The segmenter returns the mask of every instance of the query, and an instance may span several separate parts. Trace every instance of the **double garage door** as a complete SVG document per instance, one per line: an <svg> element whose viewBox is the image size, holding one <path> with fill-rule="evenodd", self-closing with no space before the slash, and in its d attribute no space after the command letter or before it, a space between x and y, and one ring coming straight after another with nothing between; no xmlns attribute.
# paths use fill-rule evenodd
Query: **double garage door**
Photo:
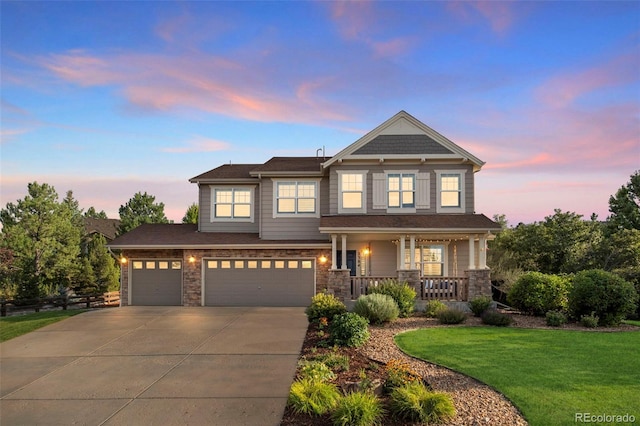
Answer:
<svg viewBox="0 0 640 426"><path fill-rule="evenodd" d="M202 288L205 306L308 306L312 297L315 293L315 259L232 259L204 259L202 271L204 275ZM163 306L182 305L182 288L183 264L181 260L167 260L150 259L146 260L133 260L130 272L131 305Z"/></svg>
<svg viewBox="0 0 640 426"><path fill-rule="evenodd" d="M206 259L204 263L204 298L206 306L308 306L315 289L315 261L306 259Z"/></svg>

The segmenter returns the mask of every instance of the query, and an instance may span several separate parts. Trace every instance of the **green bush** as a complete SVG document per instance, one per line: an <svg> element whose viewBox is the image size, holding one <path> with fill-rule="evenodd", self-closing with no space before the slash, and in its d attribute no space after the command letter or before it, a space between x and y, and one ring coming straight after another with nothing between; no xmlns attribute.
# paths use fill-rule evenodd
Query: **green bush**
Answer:
<svg viewBox="0 0 640 426"><path fill-rule="evenodd" d="M466 321L467 317L466 313L456 309L448 308L439 312L437 316L438 319L441 324L460 324Z"/></svg>
<svg viewBox="0 0 640 426"><path fill-rule="evenodd" d="M341 395L336 385L307 378L295 381L291 387L288 399L288 404L294 412L311 415L321 415L326 413L334 408L339 400Z"/></svg>
<svg viewBox="0 0 640 426"><path fill-rule="evenodd" d="M559 327L566 323L567 323L567 318L565 314L559 311L550 311L546 313L546 323L548 326Z"/></svg>
<svg viewBox="0 0 640 426"><path fill-rule="evenodd" d="M478 317L482 316L482 314L490 308L492 302L492 298L487 296L479 296L468 302L469 307L475 316Z"/></svg>
<svg viewBox="0 0 640 426"><path fill-rule="evenodd" d="M396 280L390 279L385 280L377 286L369 288L369 293L374 293L385 294L393 298L399 309L399 317L408 317L415 311L415 299L417 294L416 291L405 282L399 283Z"/></svg>
<svg viewBox="0 0 640 426"><path fill-rule="evenodd" d="M359 347L365 342L366 342L370 335L368 329L368 320L365 318L355 313L348 312L340 315L336 315L330 325L329 329L333 343L339 346Z"/></svg>
<svg viewBox="0 0 640 426"><path fill-rule="evenodd" d="M508 314L497 312L499 311L489 309L484 312L481 317L483 324L495 326L507 326L511 325L512 321L512 317Z"/></svg>
<svg viewBox="0 0 640 426"><path fill-rule="evenodd" d="M538 316L545 315L546 312L552 310L565 310L567 306L567 297L569 289L569 281L564 277L536 272L528 272L521 276L513 285L508 294L507 301L514 307L526 313Z"/></svg>
<svg viewBox="0 0 640 426"><path fill-rule="evenodd" d="M318 381L329 381L335 379L336 375L325 363L318 361L314 360L310 361L306 360L301 360L298 364L298 375L301 380L306 378Z"/></svg>
<svg viewBox="0 0 640 426"><path fill-rule="evenodd" d="M347 355L343 355L333 352L329 352L313 357L313 361L318 361L324 364L334 371L349 371L350 357Z"/></svg>
<svg viewBox="0 0 640 426"><path fill-rule="evenodd" d="M392 297L384 294L370 294L368 295L362 295L357 299L353 308L353 312L365 318L372 324L383 324L381 323L392 321L398 318L399 312L398 306Z"/></svg>
<svg viewBox="0 0 640 426"><path fill-rule="evenodd" d="M451 419L457 414L451 397L447 394L438 392L431 392L422 382L413 382L408 384L394 389L391 394L391 401L390 403L392 412L399 417L412 422L418 422L422 424L440 423Z"/></svg>
<svg viewBox="0 0 640 426"><path fill-rule="evenodd" d="M376 396L368 392L354 392L348 394L339 400L331 417L334 425L343 426L363 426L380 425L384 414L381 402Z"/></svg>
<svg viewBox="0 0 640 426"><path fill-rule="evenodd" d="M591 315L582 315L580 319L580 323L585 327L590 328L595 328L598 326L599 322L599 317L593 314L589 314Z"/></svg>
<svg viewBox="0 0 640 426"><path fill-rule="evenodd" d="M322 318L326 318L330 320L336 315L342 314L347 311L345 304L333 295L326 293L319 293L312 297L312 301L310 306L306 308L305 313L307 314L309 322L318 322Z"/></svg>
<svg viewBox="0 0 640 426"><path fill-rule="evenodd" d="M584 315L592 314L600 318L600 325L606 326L619 324L626 316L635 312L638 296L633 285L615 274L601 270L594 269L580 272L574 275L573 286L569 295L569 311L574 318L580 318Z"/></svg>
<svg viewBox="0 0 640 426"><path fill-rule="evenodd" d="M433 318L437 317L438 313L442 311L447 309L447 305L446 305L440 301L436 300L431 300L426 303L424 311L426 316L432 318Z"/></svg>

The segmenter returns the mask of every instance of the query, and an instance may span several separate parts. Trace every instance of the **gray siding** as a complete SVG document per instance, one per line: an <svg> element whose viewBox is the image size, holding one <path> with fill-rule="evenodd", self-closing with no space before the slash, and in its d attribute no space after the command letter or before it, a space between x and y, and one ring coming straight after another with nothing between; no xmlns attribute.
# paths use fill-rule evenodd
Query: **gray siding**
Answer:
<svg viewBox="0 0 640 426"><path fill-rule="evenodd" d="M328 236L319 233L320 217L273 217L273 200L274 182L269 178L263 178L261 186L262 188L261 203L262 207L261 215L261 238L269 240L308 239L314 239L326 241ZM325 177L320 181L319 190L319 201L320 215L329 214L328 196L329 198L329 179Z"/></svg>
<svg viewBox="0 0 640 426"><path fill-rule="evenodd" d="M259 229L260 193L260 189L259 185L254 185L254 210L253 214L254 222L215 221L211 221L212 214L211 195L211 185L201 185L199 189L199 228L201 232L225 232L248 233L258 233ZM242 187L242 185L225 185L225 187Z"/></svg>

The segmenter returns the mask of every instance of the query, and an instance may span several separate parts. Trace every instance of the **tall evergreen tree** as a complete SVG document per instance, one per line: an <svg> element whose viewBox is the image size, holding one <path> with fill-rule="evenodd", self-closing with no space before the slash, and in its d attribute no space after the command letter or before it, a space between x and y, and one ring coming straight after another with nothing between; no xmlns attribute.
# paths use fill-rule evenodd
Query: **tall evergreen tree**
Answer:
<svg viewBox="0 0 640 426"><path fill-rule="evenodd" d="M609 233L613 233L623 229L633 229L640 230L640 170L632 174L628 183L619 188L615 195L612 195L609 200L609 210L612 214L607 218Z"/></svg>
<svg viewBox="0 0 640 426"><path fill-rule="evenodd" d="M183 218L182 219L182 223L189 224L197 224L198 222L199 208L197 204L196 203L192 203L188 208Z"/></svg>
<svg viewBox="0 0 640 426"><path fill-rule="evenodd" d="M88 242L87 253L87 259L94 275L94 283L95 291L102 293L109 291L116 291L119 287L119 269L115 260L108 251L106 247L106 239L101 235L96 235L92 240Z"/></svg>
<svg viewBox="0 0 640 426"><path fill-rule="evenodd" d="M164 203L155 203L155 197L146 193L143 194L138 192L124 205L119 208L120 220L120 226L118 232L121 235L131 230L144 223L170 223L165 215L164 210Z"/></svg>
<svg viewBox="0 0 640 426"><path fill-rule="evenodd" d="M98 213L95 208L92 206L84 213L84 217L99 219L108 219L108 217L106 213L102 210Z"/></svg>

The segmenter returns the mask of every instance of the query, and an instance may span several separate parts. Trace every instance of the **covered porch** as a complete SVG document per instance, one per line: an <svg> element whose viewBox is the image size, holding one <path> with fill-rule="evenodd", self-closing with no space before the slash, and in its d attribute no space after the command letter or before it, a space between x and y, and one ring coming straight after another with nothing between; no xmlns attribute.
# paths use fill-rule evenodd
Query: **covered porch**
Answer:
<svg viewBox="0 0 640 426"><path fill-rule="evenodd" d="M417 298L421 300L467 301L481 295L491 295L490 273L486 263L486 245L499 229L499 225L482 215L457 215L459 219L466 217L466 221L459 221L458 225L471 222L484 225L464 229L445 226L433 216L429 217L431 227L418 226L425 225L425 216L412 216L406 217L392 216L397 227L384 229L385 220L377 221L366 215L358 226L345 226L344 216L323 217L323 224L342 224L343 226L323 226L320 231L330 235L332 245L328 281L329 290L345 300L354 300L388 278L406 282L416 290Z"/></svg>

